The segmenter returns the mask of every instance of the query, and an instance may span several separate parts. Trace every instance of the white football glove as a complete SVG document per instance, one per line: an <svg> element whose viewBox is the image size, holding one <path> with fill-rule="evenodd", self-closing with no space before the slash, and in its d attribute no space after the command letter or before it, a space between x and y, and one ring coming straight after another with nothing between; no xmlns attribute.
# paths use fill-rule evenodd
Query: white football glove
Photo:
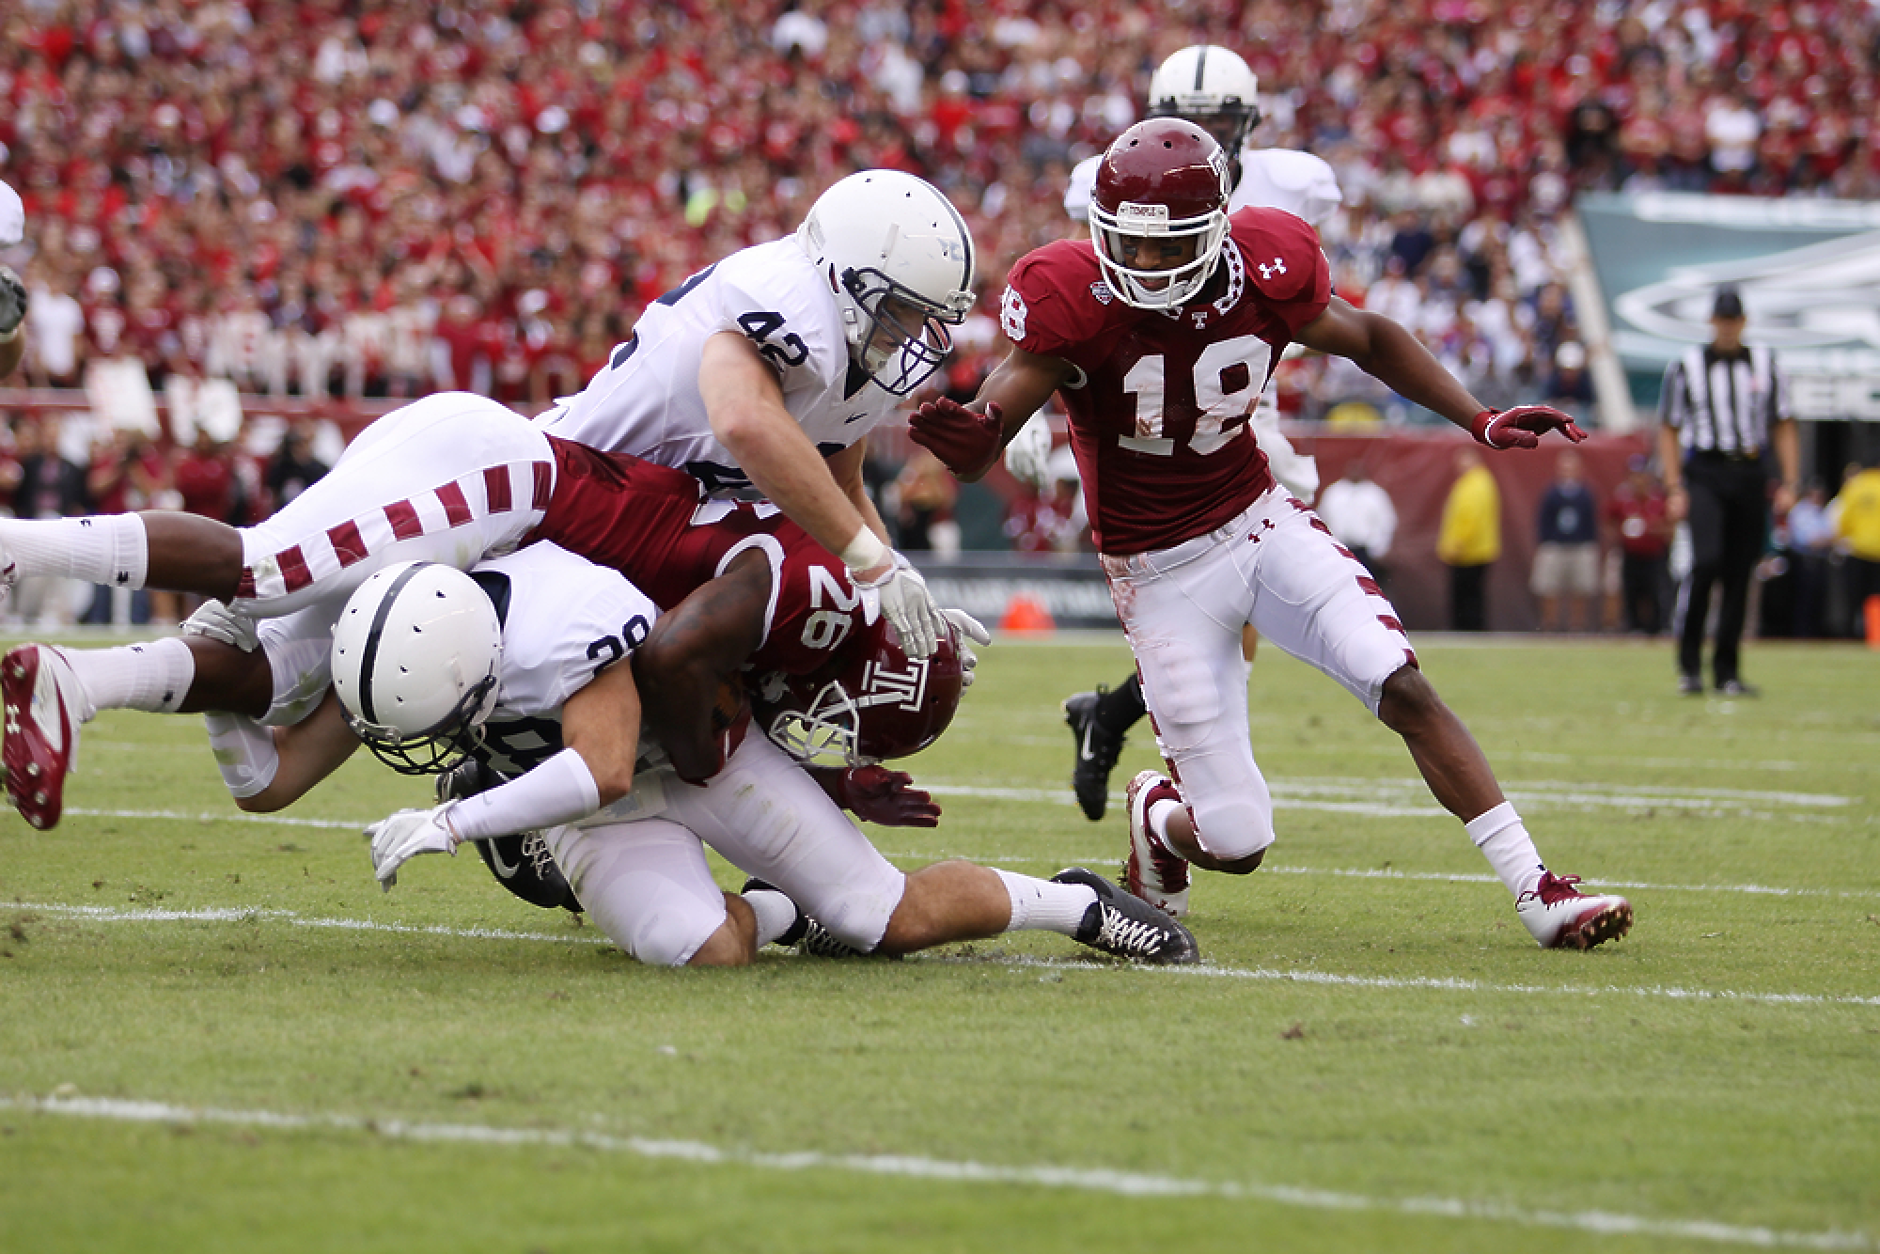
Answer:
<svg viewBox="0 0 1880 1254"><path fill-rule="evenodd" d="M959 646L962 668L962 688L970 687L973 681L977 657L970 644L987 645L992 642L989 632L980 622L962 610L955 608L947 608L940 611L942 617L952 624L960 637Z"/></svg>
<svg viewBox="0 0 1880 1254"><path fill-rule="evenodd" d="M217 600L207 600L181 626L182 634L199 636L219 641L237 648L244 652L252 652L259 646L255 622L248 616Z"/></svg>
<svg viewBox="0 0 1880 1254"><path fill-rule="evenodd" d="M891 552L892 563L882 575L872 581L855 578L856 587L877 591L882 612L897 631L903 649L911 659L923 659L932 655L936 649L941 620L940 613L921 575L901 553Z"/></svg>
<svg viewBox="0 0 1880 1254"><path fill-rule="evenodd" d="M428 810L401 810L365 828L365 836L370 842L375 875L386 892L396 884L398 869L412 857L427 853L448 853L454 856L459 840L448 824L447 813L450 808L448 804Z"/></svg>
<svg viewBox="0 0 1880 1254"><path fill-rule="evenodd" d="M1042 491L1050 484L1049 460L1052 450L1052 435L1048 422L1040 415L1034 415L1024 424L1007 445L1004 454L1004 463L1007 471L1020 481Z"/></svg>

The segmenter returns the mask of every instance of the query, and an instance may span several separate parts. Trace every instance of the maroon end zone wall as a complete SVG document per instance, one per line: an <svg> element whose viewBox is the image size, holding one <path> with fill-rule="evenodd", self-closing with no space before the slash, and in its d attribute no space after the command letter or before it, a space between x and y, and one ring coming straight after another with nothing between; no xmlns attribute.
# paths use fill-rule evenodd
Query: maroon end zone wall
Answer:
<svg viewBox="0 0 1880 1254"><path fill-rule="evenodd" d="M1388 593L1406 626L1413 630L1443 630L1449 628L1449 570L1436 559L1435 550L1444 500L1456 477L1457 452L1475 446L1460 431L1435 429L1360 436L1292 436L1295 446L1316 456L1323 486L1338 480L1351 460L1364 458L1371 478L1391 494L1400 523L1387 563L1390 576ZM1493 631L1529 631L1538 625L1537 607L1528 587L1540 502L1552 479L1557 452L1570 446L1558 436L1548 436L1536 450L1481 451L1501 493L1503 554L1490 571L1488 586L1488 626ZM1592 437L1578 446L1589 483L1602 510L1614 488L1625 479L1629 457L1649 451L1646 435Z"/></svg>

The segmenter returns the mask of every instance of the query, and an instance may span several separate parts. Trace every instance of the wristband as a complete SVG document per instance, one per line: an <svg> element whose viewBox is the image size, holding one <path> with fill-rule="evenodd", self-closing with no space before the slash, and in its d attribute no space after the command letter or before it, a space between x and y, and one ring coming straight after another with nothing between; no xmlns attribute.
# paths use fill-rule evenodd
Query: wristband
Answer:
<svg viewBox="0 0 1880 1254"><path fill-rule="evenodd" d="M460 841L489 839L574 822L600 809L599 788L586 762L576 750L567 747L547 761L497 788L446 805L442 817L447 827Z"/></svg>
<svg viewBox="0 0 1880 1254"><path fill-rule="evenodd" d="M851 571L862 571L872 569L889 560L889 548L865 523L839 556Z"/></svg>
<svg viewBox="0 0 1880 1254"><path fill-rule="evenodd" d="M264 791L278 774L279 758L271 730L244 716L230 713L213 712L205 714L205 723L216 762L230 794L238 800L250 798Z"/></svg>

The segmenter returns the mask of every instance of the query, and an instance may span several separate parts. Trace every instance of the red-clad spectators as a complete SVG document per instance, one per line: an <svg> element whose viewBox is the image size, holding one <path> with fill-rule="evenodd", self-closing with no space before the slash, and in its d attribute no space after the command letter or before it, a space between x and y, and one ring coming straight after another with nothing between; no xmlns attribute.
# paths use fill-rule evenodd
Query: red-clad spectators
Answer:
<svg viewBox="0 0 1880 1254"><path fill-rule="evenodd" d="M568 389L626 333L641 306L717 255L792 230L816 192L850 169L881 164L916 170L944 186L972 222L991 294L1016 256L1066 230L1060 203L1067 168L1135 119L1150 69L1179 45L1219 41L1243 51L1270 94L1258 142L1317 151L1337 167L1349 204L1324 232L1345 292L1401 282L1393 299L1433 345L1507 400L1536 391L1562 343L1580 338L1560 293L1556 220L1576 186L1865 197L1880 194L1874 58L1880 9L1861 0L1635 0L1169 3L1035 0L708 0L412 5L382 0L22 0L0 17L0 172L29 206L38 380L72 378L69 294L83 310L81 351L142 356L154 376L220 374L273 394L402 396L466 385L537 405ZM1307 408L1342 399L1342 376L1299 367Z"/></svg>

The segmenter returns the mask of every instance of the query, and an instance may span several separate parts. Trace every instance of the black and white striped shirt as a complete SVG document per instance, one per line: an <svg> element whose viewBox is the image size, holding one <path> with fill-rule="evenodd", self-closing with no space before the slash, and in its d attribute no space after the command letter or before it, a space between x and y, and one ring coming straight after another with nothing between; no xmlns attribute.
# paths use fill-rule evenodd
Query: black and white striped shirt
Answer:
<svg viewBox="0 0 1880 1254"><path fill-rule="evenodd" d="M1768 445L1771 425L1792 417L1787 377L1777 368L1771 348L1758 345L1723 354L1712 346L1693 346L1667 368L1659 410L1659 421L1678 430L1683 453L1712 452L1741 457L1753 457Z"/></svg>

